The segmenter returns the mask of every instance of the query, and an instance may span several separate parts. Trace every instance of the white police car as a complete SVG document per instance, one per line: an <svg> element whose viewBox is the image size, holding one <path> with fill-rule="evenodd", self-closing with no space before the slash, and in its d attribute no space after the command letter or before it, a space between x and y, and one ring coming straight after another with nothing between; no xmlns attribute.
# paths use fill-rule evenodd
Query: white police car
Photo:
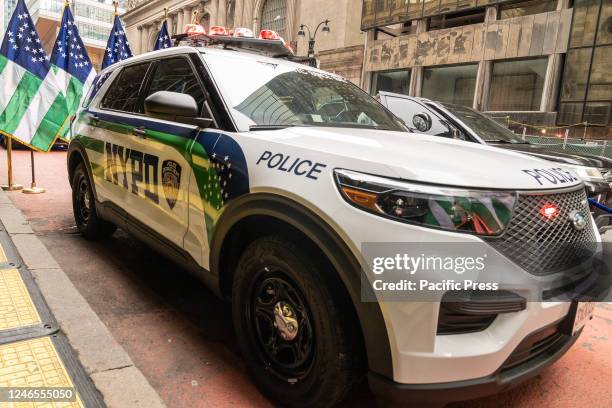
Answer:
<svg viewBox="0 0 612 408"><path fill-rule="evenodd" d="M182 46L138 56L109 67L99 75L87 103L73 122L68 164L77 227L88 239L106 237L119 226L194 272L219 295L231 300L235 327L248 369L264 394L280 404L290 406L326 406L339 402L367 373L371 389L387 397L398 396L405 401L461 400L497 392L528 378L563 354L576 338L590 310L576 304L509 301L509 307L445 309L443 302L362 302L360 275L365 263L361 245L370 242L449 242L490 244L503 271L540 282L545 280L508 245L521 240L541 241L562 235L566 241L601 241L588 210L583 186L574 174L556 169L546 162L486 146L407 133L402 123L362 90L338 76L282 59L238 50L229 43L223 48ZM505 204L506 217L487 218L465 202L488 201L492 194ZM440 213L434 202L454 202L446 211L447 222L435 222ZM465 215L459 224L449 214L458 211Z"/></svg>

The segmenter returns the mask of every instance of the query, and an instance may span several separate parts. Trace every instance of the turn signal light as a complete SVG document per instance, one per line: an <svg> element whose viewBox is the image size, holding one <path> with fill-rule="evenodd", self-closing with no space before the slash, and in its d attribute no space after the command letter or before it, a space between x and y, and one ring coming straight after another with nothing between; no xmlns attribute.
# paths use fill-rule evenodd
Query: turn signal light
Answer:
<svg viewBox="0 0 612 408"><path fill-rule="evenodd" d="M209 31L209 35L228 36L229 36L229 32L227 28L222 26L212 26Z"/></svg>
<svg viewBox="0 0 612 408"><path fill-rule="evenodd" d="M261 39L268 40L280 40L281 38L278 33L272 30L271 30L263 29L265 30L261 30L259 38Z"/></svg>
<svg viewBox="0 0 612 408"><path fill-rule="evenodd" d="M242 27L238 28L235 28L234 33L234 37L250 38L254 38L254 34L252 30L251 30L247 28Z"/></svg>
<svg viewBox="0 0 612 408"><path fill-rule="evenodd" d="M202 26L198 24L187 24L185 27L184 33L189 36L206 34L206 31L203 26Z"/></svg>
<svg viewBox="0 0 612 408"><path fill-rule="evenodd" d="M348 199L358 205L375 211L379 211L377 204L378 195L374 193L366 192L358 190L343 186L342 190Z"/></svg>

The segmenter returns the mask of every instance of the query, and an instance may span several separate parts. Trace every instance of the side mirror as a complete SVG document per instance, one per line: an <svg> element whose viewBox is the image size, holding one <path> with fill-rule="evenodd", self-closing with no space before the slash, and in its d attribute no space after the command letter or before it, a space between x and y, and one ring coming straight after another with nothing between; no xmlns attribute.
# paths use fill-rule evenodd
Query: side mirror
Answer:
<svg viewBox="0 0 612 408"><path fill-rule="evenodd" d="M160 119L193 125L203 128L209 127L212 124L213 120L209 118L200 118L196 101L192 96L181 93L165 91L159 91L145 98L144 106L146 115Z"/></svg>
<svg viewBox="0 0 612 408"><path fill-rule="evenodd" d="M422 132L426 132L431 129L432 125L432 119L429 114L423 112L415 115L414 116L412 121L414 126L418 131Z"/></svg>
<svg viewBox="0 0 612 408"><path fill-rule="evenodd" d="M466 139L463 133L459 130L453 127L451 131L452 133L452 137L455 139L462 140L466 140Z"/></svg>

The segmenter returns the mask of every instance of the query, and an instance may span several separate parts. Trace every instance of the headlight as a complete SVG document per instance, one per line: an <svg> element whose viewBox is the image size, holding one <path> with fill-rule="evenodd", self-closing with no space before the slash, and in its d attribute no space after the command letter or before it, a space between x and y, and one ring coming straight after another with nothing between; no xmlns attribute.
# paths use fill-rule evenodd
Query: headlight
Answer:
<svg viewBox="0 0 612 408"><path fill-rule="evenodd" d="M461 232L489 236L500 234L509 223L517 197L517 192L497 192L460 189L456 188L415 184L369 175L347 170L335 170L334 173L339 190L346 201L363 210L402 222L457 232Z"/></svg>
<svg viewBox="0 0 612 408"><path fill-rule="evenodd" d="M579 177L584 181L590 181L601 182L605 181L602 174L598 168L590 167L575 165L563 165L569 168L576 172Z"/></svg>

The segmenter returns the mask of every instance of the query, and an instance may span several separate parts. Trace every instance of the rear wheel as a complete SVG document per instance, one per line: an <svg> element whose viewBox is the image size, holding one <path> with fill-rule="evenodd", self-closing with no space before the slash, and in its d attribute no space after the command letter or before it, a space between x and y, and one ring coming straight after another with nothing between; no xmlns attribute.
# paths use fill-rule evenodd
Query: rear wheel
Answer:
<svg viewBox="0 0 612 408"><path fill-rule="evenodd" d="M73 173L72 184L72 194L73 210L75 221L77 228L86 238L94 240L108 237L113 234L116 229L115 225L99 218L96 211L95 202L92 185L83 163L79 163Z"/></svg>
<svg viewBox="0 0 612 408"><path fill-rule="evenodd" d="M359 377L360 348L356 347L358 337L353 319L346 316L346 306L342 302L323 266L302 248L280 237L265 237L254 241L244 252L236 269L232 293L233 317L240 345L250 372L262 391L273 400L285 406L299 407L318 406L331 406L342 400Z"/></svg>

